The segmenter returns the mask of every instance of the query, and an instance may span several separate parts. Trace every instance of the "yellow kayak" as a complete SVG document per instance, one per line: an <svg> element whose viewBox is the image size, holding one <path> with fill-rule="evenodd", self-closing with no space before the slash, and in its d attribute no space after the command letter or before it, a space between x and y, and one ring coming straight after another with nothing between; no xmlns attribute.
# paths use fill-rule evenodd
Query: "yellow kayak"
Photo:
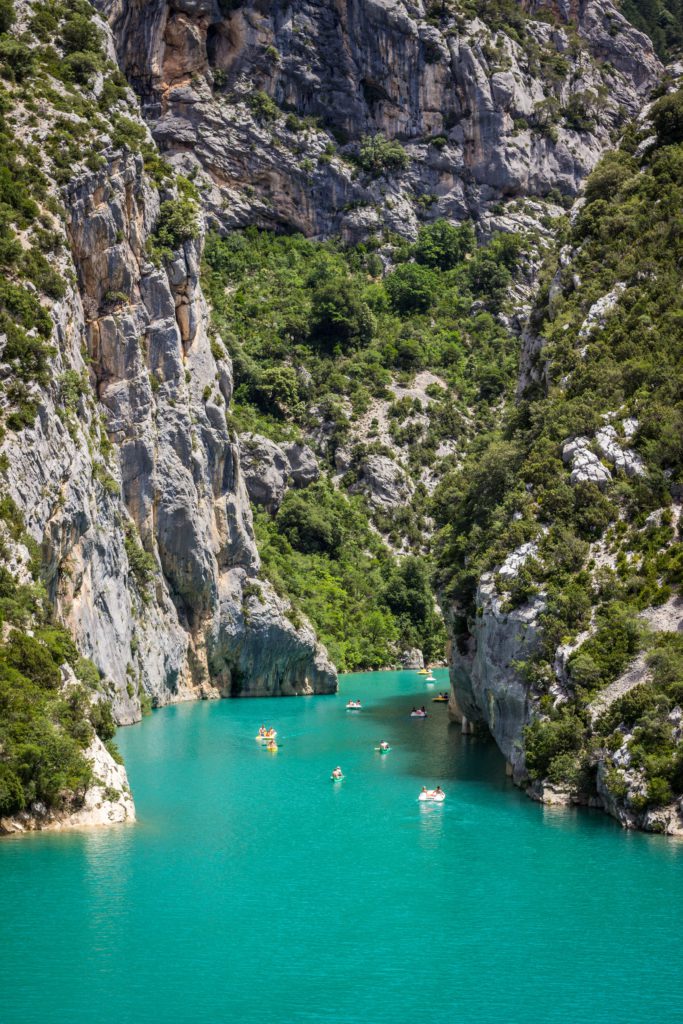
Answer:
<svg viewBox="0 0 683 1024"><path fill-rule="evenodd" d="M424 669L418 670L418 674L423 675L428 675L429 673L429 671L428 670L423 668Z"/></svg>

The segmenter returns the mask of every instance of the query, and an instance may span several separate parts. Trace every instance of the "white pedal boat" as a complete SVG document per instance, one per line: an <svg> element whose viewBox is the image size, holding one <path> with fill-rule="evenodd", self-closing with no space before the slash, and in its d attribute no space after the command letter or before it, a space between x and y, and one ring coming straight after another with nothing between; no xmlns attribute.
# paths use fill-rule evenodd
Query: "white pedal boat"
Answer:
<svg viewBox="0 0 683 1024"><path fill-rule="evenodd" d="M437 792L434 790L423 790L418 797L419 802L434 802L439 803L445 801L446 795L443 791Z"/></svg>

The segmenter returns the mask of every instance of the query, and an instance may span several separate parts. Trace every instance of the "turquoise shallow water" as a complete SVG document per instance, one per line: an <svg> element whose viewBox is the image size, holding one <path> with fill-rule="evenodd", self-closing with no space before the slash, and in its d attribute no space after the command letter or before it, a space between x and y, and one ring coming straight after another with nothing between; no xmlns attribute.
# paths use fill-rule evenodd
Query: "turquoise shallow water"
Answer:
<svg viewBox="0 0 683 1024"><path fill-rule="evenodd" d="M117 736L126 759L140 819L139 825L92 833L35 836L0 841L0 1020L5 1024L100 1024L252 1022L329 1024L495 1022L510 1024L683 1022L683 842L626 833L599 813L545 809L531 803L507 782L495 747L462 736L447 724L445 706L430 704L427 721L411 720L408 711L433 695L414 672L343 677L339 697L205 703L164 709ZM253 741L260 721L274 722L284 742L278 754L269 754ZM416 803L422 783L441 783L449 795L444 806ZM366 706L360 715L344 712L346 698L359 695ZM328 774L337 762L347 773L343 784L331 784ZM372 749L383 736L392 742L392 752L382 757Z"/></svg>

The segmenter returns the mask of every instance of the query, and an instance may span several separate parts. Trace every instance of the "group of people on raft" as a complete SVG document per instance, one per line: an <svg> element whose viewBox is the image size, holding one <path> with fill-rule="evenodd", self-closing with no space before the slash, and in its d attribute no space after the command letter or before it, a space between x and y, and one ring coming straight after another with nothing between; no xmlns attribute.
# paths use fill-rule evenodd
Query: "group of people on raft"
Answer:
<svg viewBox="0 0 683 1024"><path fill-rule="evenodd" d="M265 744L267 749L273 751L278 749L276 741L277 731L273 728L266 728L263 723L260 727L256 738Z"/></svg>

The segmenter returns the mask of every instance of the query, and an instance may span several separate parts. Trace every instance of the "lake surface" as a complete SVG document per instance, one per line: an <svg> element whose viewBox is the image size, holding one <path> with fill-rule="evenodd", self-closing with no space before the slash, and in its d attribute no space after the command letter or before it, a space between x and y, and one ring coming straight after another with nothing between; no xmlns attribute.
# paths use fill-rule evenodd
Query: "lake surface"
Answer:
<svg viewBox="0 0 683 1024"><path fill-rule="evenodd" d="M683 1022L683 842L625 832L599 812L545 809L530 802L505 779L502 759L492 744L461 736L416 672L343 676L338 697L228 701L168 707L118 734L140 818L138 825L80 834L38 835L0 841L0 1020L5 1024L235 1024L315 1022L346 1024L489 1022L506 1024ZM274 723L283 742L278 754L269 753L253 740L260 722ZM415 800L422 784L441 784L448 794L444 805L422 805ZM431 715L424 722L408 717L412 704L425 702ZM358 695L365 704L362 713L345 712L345 700ZM341 784L330 783L330 770L338 763L347 775ZM384 757L373 749L383 737L393 745Z"/></svg>

